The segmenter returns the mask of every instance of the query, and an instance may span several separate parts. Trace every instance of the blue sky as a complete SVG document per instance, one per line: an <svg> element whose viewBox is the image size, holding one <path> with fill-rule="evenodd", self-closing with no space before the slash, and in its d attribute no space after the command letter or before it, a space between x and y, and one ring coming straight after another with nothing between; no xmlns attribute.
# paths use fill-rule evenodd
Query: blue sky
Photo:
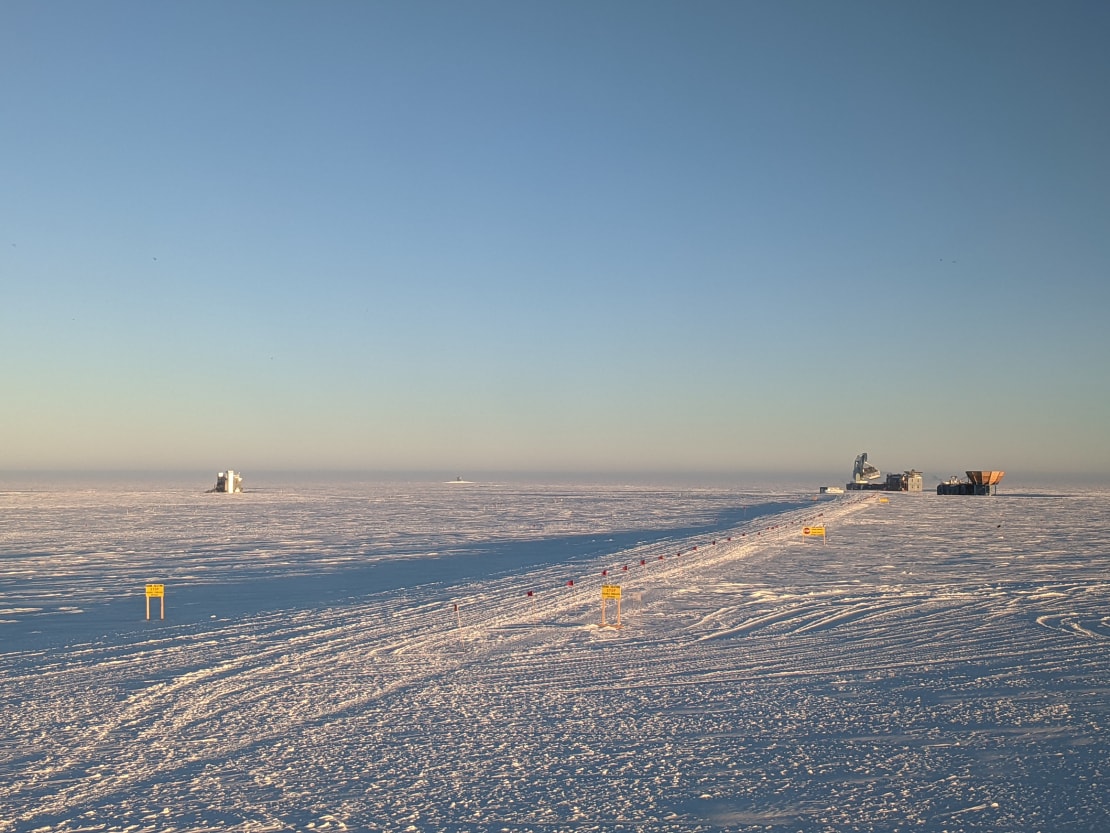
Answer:
<svg viewBox="0 0 1110 833"><path fill-rule="evenodd" d="M16 2L0 8L0 380L0 469L162 468L483 470L844 472L863 449L884 469L917 468L944 476L970 468L1110 476L1110 330L1103 321L1110 306L1110 4L1092 3L558 2L189 2Z"/></svg>

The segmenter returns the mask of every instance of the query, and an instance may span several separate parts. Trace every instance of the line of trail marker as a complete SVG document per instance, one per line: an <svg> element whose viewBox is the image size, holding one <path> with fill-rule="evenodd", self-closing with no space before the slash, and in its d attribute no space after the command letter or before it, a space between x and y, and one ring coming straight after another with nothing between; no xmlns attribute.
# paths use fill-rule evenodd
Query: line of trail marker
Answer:
<svg viewBox="0 0 1110 833"><path fill-rule="evenodd" d="M616 601L617 618L614 627L621 628L621 585L603 585L601 589L601 627L607 627L606 616L606 606L608 598Z"/></svg>
<svg viewBox="0 0 1110 833"><path fill-rule="evenodd" d="M165 616L165 601L164 603L165 591L164 584L147 584L145 587L146 603L146 619L150 620L151 616L150 605L151 598L158 598L160 601L160 618L164 620Z"/></svg>
<svg viewBox="0 0 1110 833"><path fill-rule="evenodd" d="M461 629L461 616L458 604L454 602L454 610L457 626L457 627Z"/></svg>

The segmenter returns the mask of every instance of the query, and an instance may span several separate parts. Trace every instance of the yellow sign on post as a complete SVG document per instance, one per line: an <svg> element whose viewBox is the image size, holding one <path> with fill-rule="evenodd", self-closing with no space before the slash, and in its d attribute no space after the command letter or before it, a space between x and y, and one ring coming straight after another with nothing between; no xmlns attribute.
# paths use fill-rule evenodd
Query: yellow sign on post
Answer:
<svg viewBox="0 0 1110 833"><path fill-rule="evenodd" d="M150 600L157 597L160 601L160 618L164 620L165 616L165 601L164 603L165 591L164 584L146 584L146 617L148 621L151 618L150 613Z"/></svg>
<svg viewBox="0 0 1110 833"><path fill-rule="evenodd" d="M612 599L616 600L617 616L615 627L621 628L621 587L618 585L603 585L601 589L601 627L606 626L606 606L607 600Z"/></svg>
<svg viewBox="0 0 1110 833"><path fill-rule="evenodd" d="M827 541L825 527L823 526L808 526L803 528L802 532L804 537L820 537L823 539L823 543Z"/></svg>

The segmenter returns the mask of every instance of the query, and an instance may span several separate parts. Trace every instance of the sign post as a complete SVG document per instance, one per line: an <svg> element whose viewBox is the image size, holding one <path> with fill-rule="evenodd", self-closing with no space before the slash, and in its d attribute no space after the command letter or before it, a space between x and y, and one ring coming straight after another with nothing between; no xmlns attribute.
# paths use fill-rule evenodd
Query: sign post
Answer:
<svg viewBox="0 0 1110 833"><path fill-rule="evenodd" d="M618 585L603 585L601 589L601 626L606 627L606 604L608 599L614 599L616 602L617 616L615 627L621 628L621 587Z"/></svg>
<svg viewBox="0 0 1110 833"><path fill-rule="evenodd" d="M825 527L823 526L808 526L803 528L803 537L821 537L823 541L823 544L827 542Z"/></svg>
<svg viewBox="0 0 1110 833"><path fill-rule="evenodd" d="M160 601L160 618L164 620L165 616L164 591L164 584L146 584L146 619L150 620L151 616L150 607L150 602L151 598L158 598Z"/></svg>

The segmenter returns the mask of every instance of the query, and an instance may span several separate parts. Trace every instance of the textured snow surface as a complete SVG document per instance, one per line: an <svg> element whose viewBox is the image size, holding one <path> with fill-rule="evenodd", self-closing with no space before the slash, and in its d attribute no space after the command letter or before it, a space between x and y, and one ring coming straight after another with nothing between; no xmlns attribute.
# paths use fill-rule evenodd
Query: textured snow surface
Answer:
<svg viewBox="0 0 1110 833"><path fill-rule="evenodd" d="M1110 494L1036 491L987 498L856 494L818 500L799 491L429 483L326 485L212 496L180 487L128 492L101 487L0 493L0 831L388 830L393 831L1110 831ZM601 628L600 586L622 585L622 629ZM166 585L166 619L145 620L145 582ZM826 526L827 541L801 536L812 523Z"/></svg>

